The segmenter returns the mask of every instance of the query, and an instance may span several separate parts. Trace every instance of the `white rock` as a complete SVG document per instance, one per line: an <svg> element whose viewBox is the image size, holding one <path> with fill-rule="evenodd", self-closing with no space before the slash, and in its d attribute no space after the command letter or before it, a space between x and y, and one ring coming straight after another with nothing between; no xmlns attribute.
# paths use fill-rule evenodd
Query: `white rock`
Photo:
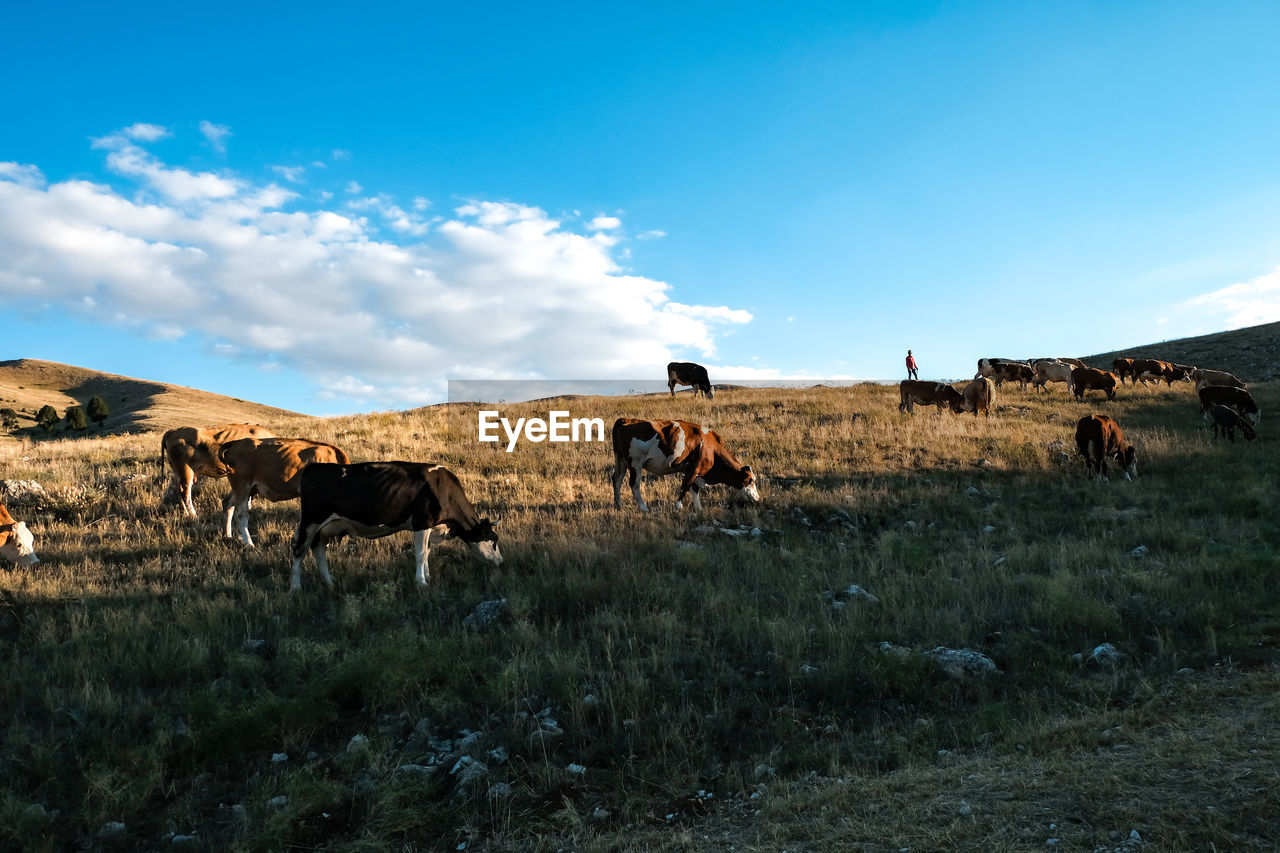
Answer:
<svg viewBox="0 0 1280 853"><path fill-rule="evenodd" d="M584 775L588 769L584 766L576 763L571 763L565 767L569 773L576 775Z"/></svg>
<svg viewBox="0 0 1280 853"><path fill-rule="evenodd" d="M1000 675L1001 672L992 659L978 652L967 649L952 649L939 646L928 652L928 656L934 659L947 674L953 677Z"/></svg>
<svg viewBox="0 0 1280 853"><path fill-rule="evenodd" d="M1124 655L1113 645L1109 643L1104 643L1095 647L1092 651L1089 659L1098 664L1105 666L1111 666L1116 664Z"/></svg>
<svg viewBox="0 0 1280 853"><path fill-rule="evenodd" d="M592 814L593 819L597 821L602 821L608 819L610 812L602 807L596 807Z"/></svg>
<svg viewBox="0 0 1280 853"><path fill-rule="evenodd" d="M509 755L505 747L499 746L485 754L496 764L505 764L509 759Z"/></svg>
<svg viewBox="0 0 1280 853"><path fill-rule="evenodd" d="M499 619L506 610L506 598L501 598L493 600L482 602L476 606L470 614L462 620L462 626L470 628L482 628Z"/></svg>
<svg viewBox="0 0 1280 853"><path fill-rule="evenodd" d="M965 493L967 497L975 497L980 495L981 491L975 487L971 486L966 489Z"/></svg>
<svg viewBox="0 0 1280 853"><path fill-rule="evenodd" d="M171 843L176 846L182 846L197 843L199 839L197 835L193 834L176 834L171 838Z"/></svg>
<svg viewBox="0 0 1280 853"><path fill-rule="evenodd" d="M807 664L801 664L800 671L805 674L810 674L819 671L817 667Z"/></svg>
<svg viewBox="0 0 1280 853"><path fill-rule="evenodd" d="M514 792L513 788L508 783L502 782L498 782L491 786L487 793L487 798L491 800L510 798Z"/></svg>
<svg viewBox="0 0 1280 853"><path fill-rule="evenodd" d="M347 753L352 754L366 751L370 748L368 736L358 733L351 738L346 748Z"/></svg>
<svg viewBox="0 0 1280 853"><path fill-rule="evenodd" d="M993 563L993 567L997 567L1004 564L1006 561L1006 557L1002 556L996 559Z"/></svg>
<svg viewBox="0 0 1280 853"><path fill-rule="evenodd" d="M282 763L287 762L289 758L288 754L284 752L273 753L270 760L274 763Z"/></svg>
<svg viewBox="0 0 1280 853"><path fill-rule="evenodd" d="M989 524L983 527L983 532L990 533L995 531L996 527Z"/></svg>
<svg viewBox="0 0 1280 853"><path fill-rule="evenodd" d="M1144 545L1139 545L1130 552L1130 556L1137 558L1145 557L1149 551L1148 547Z"/></svg>
<svg viewBox="0 0 1280 853"><path fill-rule="evenodd" d="M268 806L275 808L282 808L288 805L289 800L287 796L278 796L271 798L268 802Z"/></svg>
<svg viewBox="0 0 1280 853"><path fill-rule="evenodd" d="M126 823L118 821L109 821L99 828L97 835L101 838L113 838L123 834L126 830Z"/></svg>

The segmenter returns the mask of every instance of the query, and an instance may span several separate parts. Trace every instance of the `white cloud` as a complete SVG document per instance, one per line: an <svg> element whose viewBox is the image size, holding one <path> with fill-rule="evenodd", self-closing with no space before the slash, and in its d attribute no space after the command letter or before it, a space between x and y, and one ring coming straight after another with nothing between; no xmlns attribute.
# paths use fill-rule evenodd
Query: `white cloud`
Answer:
<svg viewBox="0 0 1280 853"><path fill-rule="evenodd" d="M162 126L145 123L136 123L121 130L120 134L131 140L148 142L155 141L170 135L170 131Z"/></svg>
<svg viewBox="0 0 1280 853"><path fill-rule="evenodd" d="M336 161L348 161L352 158L350 152L344 149L334 149L331 153L331 158Z"/></svg>
<svg viewBox="0 0 1280 853"><path fill-rule="evenodd" d="M305 168L301 166L291 166L273 165L268 167L276 173L280 175L286 180L292 183L298 183L302 181L305 173Z"/></svg>
<svg viewBox="0 0 1280 853"><path fill-rule="evenodd" d="M1187 300L1183 305L1194 313L1197 318L1221 317L1227 329L1232 329L1272 322L1280 321L1280 266L1270 272L1241 283L1237 283Z"/></svg>
<svg viewBox="0 0 1280 853"><path fill-rule="evenodd" d="M637 235L637 239L643 240L658 239L668 236L666 232L661 230L654 229L642 232Z"/></svg>
<svg viewBox="0 0 1280 853"><path fill-rule="evenodd" d="M356 181L353 180L348 182L345 189L348 194L356 195L363 191L363 187Z"/></svg>
<svg viewBox="0 0 1280 853"><path fill-rule="evenodd" d="M616 217L600 215L595 217L587 224L587 228L591 230L612 230L620 228L622 223L620 219Z"/></svg>
<svg viewBox="0 0 1280 853"><path fill-rule="evenodd" d="M203 120L199 124L199 130L205 137L210 146L219 153L226 153L226 138L232 135L230 128L223 125L219 125Z"/></svg>
<svg viewBox="0 0 1280 853"><path fill-rule="evenodd" d="M675 303L670 284L623 271L616 261L615 235L576 233L534 206L474 199L426 223L382 194L359 198L337 211L272 184L259 184L233 174L194 173L160 161L120 131L95 142L124 188L75 179L45 184L35 166L6 163L0 175L0 300L72 314L90 322L117 323L166 339L196 334L216 356L275 362L308 375L322 395L364 406L407 406L442 399L445 378L647 376L677 357L713 358L721 329L752 319L743 309Z"/></svg>

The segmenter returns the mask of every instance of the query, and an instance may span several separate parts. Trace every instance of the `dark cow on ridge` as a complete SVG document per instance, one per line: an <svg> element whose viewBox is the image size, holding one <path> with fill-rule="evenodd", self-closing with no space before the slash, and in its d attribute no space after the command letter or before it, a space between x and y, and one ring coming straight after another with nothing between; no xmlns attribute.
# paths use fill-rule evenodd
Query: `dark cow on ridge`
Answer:
<svg viewBox="0 0 1280 853"><path fill-rule="evenodd" d="M301 563L308 550L314 554L324 584L333 586L326 559L326 543L349 535L364 538L378 538L404 530L413 530L416 582L423 587L429 582L428 556L431 545L454 535L466 542L474 556L495 566L502 563L495 526L499 522L480 518L465 494L458 477L441 465L399 461L348 464L312 462L302 470L300 520L292 542L291 590L300 590Z"/></svg>
<svg viewBox="0 0 1280 853"><path fill-rule="evenodd" d="M724 445L717 433L710 428L683 421L619 418L614 423L611 434L615 458L612 480L616 508L621 508L621 490L623 479L629 476L630 486L637 505L641 511L649 511L640 492L639 481L641 472L646 470L657 475L681 474L682 480L675 509L682 509L684 496L692 490L694 510L701 511L700 490L705 485L724 484L740 490L751 501L760 501L756 479L750 467L742 464Z"/></svg>
<svg viewBox="0 0 1280 853"><path fill-rule="evenodd" d="M1106 395L1108 400L1113 400L1116 395L1116 388L1118 384L1118 378L1112 373L1092 368L1083 368L1077 367L1071 371L1071 384L1075 398L1083 401L1085 392L1089 390L1102 390Z"/></svg>
<svg viewBox="0 0 1280 853"><path fill-rule="evenodd" d="M1135 385L1139 383L1145 384L1149 381L1157 381L1166 377L1172 370L1172 366L1167 362L1158 359L1136 358L1131 361Z"/></svg>
<svg viewBox="0 0 1280 853"><path fill-rule="evenodd" d="M34 537L24 522L15 521L5 506L0 502L0 556L24 567L35 565L40 562L34 551Z"/></svg>
<svg viewBox="0 0 1280 853"><path fill-rule="evenodd" d="M692 386L695 398L700 391L709 399L713 399L713 392L706 368L698 364L690 362L672 362L667 365L668 383L671 396L675 396L675 385Z"/></svg>
<svg viewBox="0 0 1280 853"><path fill-rule="evenodd" d="M1214 404L1224 405L1235 410L1255 424L1260 423L1260 411L1255 401L1247 390L1230 386L1207 385L1199 389L1198 394L1201 404L1200 412L1209 420L1209 411Z"/></svg>
<svg viewBox="0 0 1280 853"><path fill-rule="evenodd" d="M1126 481L1137 475L1135 448L1128 442L1118 424L1110 417L1098 414L1084 416L1078 421L1075 434L1077 448L1085 459L1087 474L1096 470L1100 481L1107 482L1106 471L1106 461L1109 457L1122 466Z"/></svg>
<svg viewBox="0 0 1280 853"><path fill-rule="evenodd" d="M948 383L922 380L903 380L900 384L900 401L899 410L912 414L915 404L936 406L940 415L944 406L949 406L954 413L958 414L966 412L963 395Z"/></svg>
<svg viewBox="0 0 1280 853"><path fill-rule="evenodd" d="M1234 444L1235 429L1240 429L1248 442L1256 439L1256 431L1249 421L1233 409L1221 404L1215 404L1210 407L1209 413L1213 426L1215 438L1217 437L1220 429Z"/></svg>
<svg viewBox="0 0 1280 853"><path fill-rule="evenodd" d="M1134 358L1117 358L1113 360L1113 371L1118 377L1122 385L1127 377L1135 384L1137 383L1137 374L1134 368Z"/></svg>

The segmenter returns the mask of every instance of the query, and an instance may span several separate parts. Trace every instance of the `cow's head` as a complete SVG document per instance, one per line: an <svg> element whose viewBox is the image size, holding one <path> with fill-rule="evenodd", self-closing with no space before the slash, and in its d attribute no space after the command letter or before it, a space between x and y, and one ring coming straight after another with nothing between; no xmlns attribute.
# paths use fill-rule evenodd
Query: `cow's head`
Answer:
<svg viewBox="0 0 1280 853"><path fill-rule="evenodd" d="M760 502L760 495L758 490L757 481L749 465L742 467L741 472L743 476L742 483L739 487L743 495L754 502Z"/></svg>
<svg viewBox="0 0 1280 853"><path fill-rule="evenodd" d="M1136 457L1136 449L1133 445L1129 445L1117 454L1118 461L1123 465L1125 476L1127 480L1137 476Z"/></svg>
<svg viewBox="0 0 1280 853"><path fill-rule="evenodd" d="M495 529L500 520L480 519L470 530L458 530L459 538L466 542L476 557L495 566L500 565L503 560L498 544L498 536Z"/></svg>
<svg viewBox="0 0 1280 853"><path fill-rule="evenodd" d="M35 539L23 521L0 526L0 555L9 560L21 566L31 566L40 562L34 552L33 544Z"/></svg>
<svg viewBox="0 0 1280 853"><path fill-rule="evenodd" d="M1245 439L1251 441L1256 440L1256 431L1250 422L1244 417L1237 416L1237 426L1242 432Z"/></svg>

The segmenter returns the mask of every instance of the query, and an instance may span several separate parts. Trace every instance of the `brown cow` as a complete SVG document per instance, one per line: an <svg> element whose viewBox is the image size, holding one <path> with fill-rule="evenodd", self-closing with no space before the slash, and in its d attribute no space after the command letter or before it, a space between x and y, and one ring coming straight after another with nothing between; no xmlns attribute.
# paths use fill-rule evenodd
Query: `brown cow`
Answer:
<svg viewBox="0 0 1280 853"><path fill-rule="evenodd" d="M1247 384L1228 372L1199 368L1192 371L1190 378L1195 384L1197 390L1203 387L1211 385L1234 387L1243 389L1247 388Z"/></svg>
<svg viewBox="0 0 1280 853"><path fill-rule="evenodd" d="M1219 435L1219 429L1234 443L1235 430L1239 428L1248 442L1256 439L1256 432L1250 422L1233 409L1221 404L1213 404L1209 411L1215 437Z"/></svg>
<svg viewBox="0 0 1280 853"><path fill-rule="evenodd" d="M1167 363L1169 368L1164 375L1165 380L1167 385L1171 386L1174 381L1184 380L1191 383L1191 374L1197 369L1193 366L1169 362Z"/></svg>
<svg viewBox="0 0 1280 853"><path fill-rule="evenodd" d="M24 567L35 565L40 562L34 551L34 538L24 522L15 521L5 506L0 502L0 556Z"/></svg>
<svg viewBox="0 0 1280 853"><path fill-rule="evenodd" d="M681 474L682 480L675 509L682 509L684 496L692 489L694 510L701 510L699 491L705 485L725 484L738 489L752 501L760 501L756 479L750 467L741 464L711 428L683 421L618 418L611 429L615 459L612 480L617 508L621 509L621 488L624 477L628 476L635 501L641 511L648 512L639 487L639 474L645 470L657 475Z"/></svg>
<svg viewBox="0 0 1280 853"><path fill-rule="evenodd" d="M942 382L919 380L903 380L900 384L900 412L904 411L913 415L914 404L935 405L940 415L944 406L949 406L953 412L958 414L967 411L964 406L964 398L953 386Z"/></svg>
<svg viewBox="0 0 1280 853"><path fill-rule="evenodd" d="M1136 450L1126 439L1118 424L1108 416L1095 414L1085 416L1078 421L1075 434L1077 448L1085 459L1087 472L1092 473L1096 468L1100 482L1107 482L1106 471L1106 459L1111 458L1122 466L1126 481L1137 476L1136 459Z"/></svg>
<svg viewBox="0 0 1280 853"><path fill-rule="evenodd" d="M1076 368L1071 371L1071 383L1074 395L1079 400L1083 400L1085 392L1089 390L1101 390L1105 392L1108 400L1114 400L1119 379L1112 373L1092 368Z"/></svg>
<svg viewBox="0 0 1280 853"><path fill-rule="evenodd" d="M1121 385L1127 377L1135 384L1137 383L1137 375L1134 369L1134 358L1117 358L1113 360L1113 371L1118 377Z"/></svg>
<svg viewBox="0 0 1280 853"><path fill-rule="evenodd" d="M1224 405L1235 410L1255 424L1260 423L1260 410L1250 394L1247 390L1230 386L1207 385L1199 389L1198 394L1201 404L1200 411L1208 423L1210 409L1215 405Z"/></svg>
<svg viewBox="0 0 1280 853"><path fill-rule="evenodd" d="M1132 362L1134 380L1135 384L1140 383L1145 384L1149 381L1153 382L1162 379L1173 370L1170 363L1158 359L1140 358L1134 358Z"/></svg>
<svg viewBox="0 0 1280 853"><path fill-rule="evenodd" d="M990 417L990 408L994 405L995 393L995 386L991 379L981 376L977 376L967 384L962 393L965 411L972 411L976 419L980 410L986 418Z"/></svg>
<svg viewBox="0 0 1280 853"><path fill-rule="evenodd" d="M174 483L180 494L182 507L188 516L195 517L196 513L192 499L193 486L197 475L218 478L227 476L227 470L218 461L219 450L227 443L245 438L271 438L275 434L261 426L246 424L227 424L213 427L182 427L169 430L162 437L160 462L162 482L166 458L173 471Z"/></svg>
<svg viewBox="0 0 1280 853"><path fill-rule="evenodd" d="M248 512L250 499L256 495L277 502L299 498L300 473L311 462L349 464L346 453L330 444L302 439L273 437L264 439L247 438L228 443L221 448L218 459L229 471L231 490L223 501L226 538L233 538L232 528L233 516L238 508L241 541L248 547L254 547L248 528Z"/></svg>

